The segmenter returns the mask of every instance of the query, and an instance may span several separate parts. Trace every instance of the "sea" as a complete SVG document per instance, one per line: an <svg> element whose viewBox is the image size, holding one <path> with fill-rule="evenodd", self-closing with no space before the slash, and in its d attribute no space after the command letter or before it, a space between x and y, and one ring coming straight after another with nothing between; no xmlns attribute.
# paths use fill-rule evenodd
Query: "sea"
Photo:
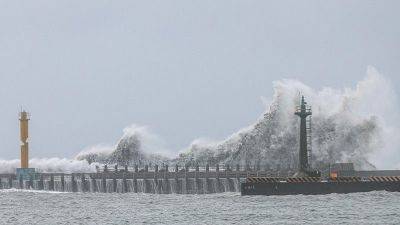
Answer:
<svg viewBox="0 0 400 225"><path fill-rule="evenodd" d="M9 189L0 191L0 224L39 224L43 225L52 224L171 224L282 224L400 224L400 193L378 192L343 194L335 194L312 196L297 195L293 196L242 196L238 193L229 193L194 195L164 194L110 193L68 193Z"/></svg>

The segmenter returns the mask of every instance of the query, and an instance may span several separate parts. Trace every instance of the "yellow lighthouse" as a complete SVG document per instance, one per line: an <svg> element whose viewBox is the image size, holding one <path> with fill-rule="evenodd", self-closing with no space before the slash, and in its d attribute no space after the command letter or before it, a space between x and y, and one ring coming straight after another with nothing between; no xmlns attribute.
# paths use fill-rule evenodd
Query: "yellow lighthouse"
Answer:
<svg viewBox="0 0 400 225"><path fill-rule="evenodd" d="M20 114L20 119L19 117L20 123L20 130L21 150L21 168L29 168L29 155L28 130L29 115L28 114L26 111L22 111Z"/></svg>
<svg viewBox="0 0 400 225"><path fill-rule="evenodd" d="M26 111L21 111L19 115L20 127L21 155L21 168L16 168L16 174L19 181L20 181L20 185L22 188L23 183L21 183L22 180L36 179L39 176L36 172L35 168L29 168L29 145L28 141L29 137L28 129L29 115Z"/></svg>

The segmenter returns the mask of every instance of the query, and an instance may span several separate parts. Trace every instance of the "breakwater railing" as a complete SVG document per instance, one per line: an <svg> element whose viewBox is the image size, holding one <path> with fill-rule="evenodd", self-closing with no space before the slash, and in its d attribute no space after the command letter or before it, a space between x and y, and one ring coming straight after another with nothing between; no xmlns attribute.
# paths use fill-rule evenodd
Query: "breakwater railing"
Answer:
<svg viewBox="0 0 400 225"><path fill-rule="evenodd" d="M28 177L18 177L14 174L0 174L0 189L6 189L11 188L37 190L68 192L89 192L112 193L112 192L123 193L131 192L138 193L169 194L173 193L178 194L205 194L225 192L240 192L240 184L248 177L255 176L276 176L283 177L292 175L294 171L288 170L259 170L247 168L243 169L237 167L233 170L229 167L220 168L219 166L211 167L207 166L203 167L196 166L191 168L187 166L182 168L176 167L171 172L168 166L163 166L161 169L156 165L152 167L148 166L141 168L137 166L133 167L106 166L102 168L97 168L97 172L93 173L37 173Z"/></svg>

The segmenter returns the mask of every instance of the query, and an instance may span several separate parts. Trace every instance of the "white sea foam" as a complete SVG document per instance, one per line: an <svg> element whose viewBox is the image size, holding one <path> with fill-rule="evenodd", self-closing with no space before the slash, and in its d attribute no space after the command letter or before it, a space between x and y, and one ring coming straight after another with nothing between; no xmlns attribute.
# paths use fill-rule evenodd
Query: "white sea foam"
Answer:
<svg viewBox="0 0 400 225"><path fill-rule="evenodd" d="M390 82L373 67L368 67L366 78L358 83L356 87L339 89L328 87L316 90L297 80L287 79L273 82L274 94L271 99L262 97L263 102L269 106L265 114L253 124L240 130L221 141L217 141L210 138L199 138L195 140L178 155L177 160L182 162L195 161L202 163L210 162L214 163L267 164L295 164L298 150L298 118L292 114L299 103L300 93L305 96L309 104L313 106L313 160L318 163L354 162L359 169L370 169L375 167L383 169L395 168L400 161L400 156L397 149L399 145L399 111L396 93ZM140 157L168 152L170 157L176 157L169 151L165 151L164 144L158 136L151 133L147 127L133 125L124 129L124 133L115 150L110 154L110 147L106 151L114 161L120 160L127 151L133 152ZM94 153L100 157L103 153L103 147L96 147L94 151L83 151L80 156ZM98 157L99 161L108 161L109 158Z"/></svg>
<svg viewBox="0 0 400 225"><path fill-rule="evenodd" d="M195 160L199 162L232 163L251 163L255 162L273 164L295 163L298 150L298 118L292 114L299 102L300 93L305 96L307 101L313 108L313 158L315 162L355 162L359 169L369 169L375 166L380 169L389 169L400 168L400 156L398 148L400 144L399 107L396 92L390 81L383 76L373 67L368 67L366 77L353 88L344 88L340 89L328 87L316 90L297 80L287 79L273 82L274 94L271 98L262 97L263 102L268 105L267 112L253 124L240 130L221 141L217 141L210 138L200 138L195 140L177 156L174 152L167 149L163 140L152 132L145 126L132 125L124 129L122 137L116 145L96 145L84 149L72 160L55 158L45 159L31 159L31 166L48 172L65 171L77 172L94 170L94 166L80 160L86 159L92 162L106 162L118 160L128 151L136 152L129 157L139 156L147 160L160 159L158 155L167 156L179 161ZM13 172L19 165L19 160L0 160L0 172Z"/></svg>
<svg viewBox="0 0 400 225"><path fill-rule="evenodd" d="M80 172L95 172L95 164L88 165L90 164L86 161L74 160L63 158L34 158L29 161L30 168L35 168L42 172L65 172L69 173ZM0 160L0 173L14 173L16 169L20 167L20 160L15 159L13 160Z"/></svg>
<svg viewBox="0 0 400 225"><path fill-rule="evenodd" d="M91 146L85 148L75 156L75 159L80 160L81 160L89 155L97 155L100 157L107 157L114 151L115 147L116 146L112 146L104 144L99 144Z"/></svg>
<svg viewBox="0 0 400 225"><path fill-rule="evenodd" d="M170 150L165 147L166 145L163 139L161 138L150 130L149 127L145 126L141 126L136 124L133 124L123 129L123 135L121 139L128 138L134 136L138 137L141 143L140 145L141 147L140 151L146 154L155 154L160 155L166 157L172 157L176 154Z"/></svg>
<svg viewBox="0 0 400 225"><path fill-rule="evenodd" d="M109 145L97 145L86 148L75 157L78 160L86 160L90 162L116 163L123 164L131 164L134 162L145 162L163 159L169 157L173 157L174 153L165 148L165 144L161 138L150 131L148 127L133 124L123 129L123 135L116 145L113 146Z"/></svg>
<svg viewBox="0 0 400 225"><path fill-rule="evenodd" d="M293 115L294 109L299 103L300 93L305 96L309 104L313 106L313 155L314 161L324 163L347 162L355 162L358 169L370 169L375 166L381 169L395 168L400 161L400 155L398 149L400 137L399 120L399 111L396 93L390 81L380 74L372 67L368 67L366 78L358 83L356 87L339 89L325 87L320 90L315 90L297 80L285 79L273 83L275 93L271 101L261 98L266 102L270 102L269 107L264 116L251 126L232 135L225 140L218 142L214 141L210 142L196 140L190 146L184 160L193 159L200 161L246 163L258 162L272 164L283 164L297 161L298 143L298 118Z"/></svg>

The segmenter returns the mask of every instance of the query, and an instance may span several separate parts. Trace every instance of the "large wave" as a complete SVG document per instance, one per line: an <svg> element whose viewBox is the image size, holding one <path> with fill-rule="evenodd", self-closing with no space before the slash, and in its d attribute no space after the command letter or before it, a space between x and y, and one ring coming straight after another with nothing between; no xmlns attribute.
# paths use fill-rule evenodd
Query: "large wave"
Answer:
<svg viewBox="0 0 400 225"><path fill-rule="evenodd" d="M285 79L273 83L274 94L266 112L257 122L250 126L241 130L222 141L207 141L207 138L201 138L194 141L178 156L169 160L175 163L188 164L214 164L219 163L249 165L267 165L271 167L296 167L298 162L299 120L294 114L295 108L299 104L300 94L306 96L309 104L313 106L312 159L313 165L317 167L330 163L345 162L354 162L356 169L395 168L400 161L400 157L397 151L399 136L397 99L395 92L390 82L381 75L372 67L368 67L366 78L358 83L355 88L337 89L326 87L319 90L315 90L297 80ZM128 129L112 152L102 162L107 162L131 164L169 162L166 158L157 157L158 154L151 154L158 151L159 147L149 145L148 131L135 126ZM102 155L98 154L94 158ZM87 156L82 158L91 158Z"/></svg>
<svg viewBox="0 0 400 225"><path fill-rule="evenodd" d="M283 80L274 82L274 95L267 111L256 123L240 131L223 141L211 143L196 140L190 146L188 150L181 154L180 161L220 163L251 165L259 164L275 167L296 167L298 162L299 136L299 119L294 115L295 107L299 105L300 93L306 97L309 103L313 106L312 131L312 157L313 165L317 167L331 163L344 162L354 162L356 169L395 168L400 160L397 150L399 140L398 113L396 94L390 82L381 75L372 67L368 67L366 78L357 84L356 88L335 89L327 87L317 91L296 80Z"/></svg>
<svg viewBox="0 0 400 225"><path fill-rule="evenodd" d="M353 88L346 88L338 89L325 87L317 91L297 80L287 79L273 82L274 94L267 106L267 110L255 123L220 141L209 141L209 138L200 138L195 140L178 154L167 150L161 138L151 133L147 127L134 125L128 127L124 129L123 135L116 145L96 145L85 149L78 154L74 160L60 159L31 159L31 165L47 172L71 171L73 172L94 171L94 163L113 163L122 165L174 163L187 164L214 164L219 163L249 165L267 165L271 167L296 167L298 160L299 119L294 114L295 108L299 105L300 95L304 95L309 105L313 106L312 127L312 164L316 167L330 163L345 162L353 162L357 169L389 169L400 168L400 155L398 151L400 137L398 100L393 87L389 81L372 67L368 67L366 77ZM6 161L2 159L0 172L11 172L19 165L19 160Z"/></svg>
<svg viewBox="0 0 400 225"><path fill-rule="evenodd" d="M170 160L168 156L172 156L170 152L163 147L164 145L161 139L157 136L151 133L146 126L140 126L133 124L123 130L123 135L115 146L98 145L87 148L80 152L76 157L77 160L85 160L89 162L98 162L110 164L129 165L140 165L156 163L166 163Z"/></svg>

